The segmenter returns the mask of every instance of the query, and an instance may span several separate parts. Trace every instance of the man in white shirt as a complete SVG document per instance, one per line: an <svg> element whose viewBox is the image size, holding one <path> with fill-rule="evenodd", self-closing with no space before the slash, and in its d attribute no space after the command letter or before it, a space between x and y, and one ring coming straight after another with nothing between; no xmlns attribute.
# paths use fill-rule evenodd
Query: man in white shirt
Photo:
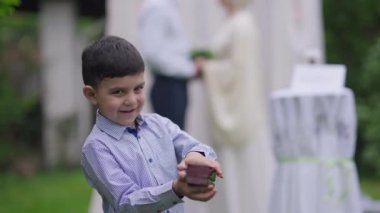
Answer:
<svg viewBox="0 0 380 213"><path fill-rule="evenodd" d="M154 81L152 87L150 95L153 110L157 113L170 119L182 129L184 128L188 94L187 89L187 84L189 79L199 76L200 70L200 66L194 64L190 56L190 46L184 31L179 12L178 4L177 0L145 0L143 5L139 22L139 36L141 40L141 49L146 62L154 77Z"/></svg>

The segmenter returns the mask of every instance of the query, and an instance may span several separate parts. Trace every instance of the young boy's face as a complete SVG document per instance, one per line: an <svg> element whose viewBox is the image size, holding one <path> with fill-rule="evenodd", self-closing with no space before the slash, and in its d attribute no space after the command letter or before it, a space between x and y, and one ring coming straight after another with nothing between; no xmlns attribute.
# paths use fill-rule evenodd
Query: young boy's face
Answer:
<svg viewBox="0 0 380 213"><path fill-rule="evenodd" d="M127 76L123 77L107 78L101 81L97 89L93 89L93 88L89 86L85 86L84 90L85 96L89 99L91 103L97 106L101 114L109 119L114 122L121 125L133 127L135 124L135 119L140 113L143 107L145 100L144 88L145 82L144 77L144 73L140 73L136 75ZM93 96L89 97L86 93L86 87L90 87L88 89L93 91Z"/></svg>

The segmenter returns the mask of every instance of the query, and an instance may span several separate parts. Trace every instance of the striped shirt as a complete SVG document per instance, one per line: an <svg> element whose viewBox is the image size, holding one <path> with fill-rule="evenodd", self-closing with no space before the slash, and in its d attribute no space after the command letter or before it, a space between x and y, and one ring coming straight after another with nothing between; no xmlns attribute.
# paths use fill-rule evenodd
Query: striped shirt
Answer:
<svg viewBox="0 0 380 213"><path fill-rule="evenodd" d="M209 146L202 144L182 130L176 125L168 119L156 114L141 114L137 119L137 129L132 129L114 123L101 115L97 112L96 123L86 140L83 146L81 164L88 183L99 192L103 199L103 209L105 213L122 212L140 212L144 213L157 212L164 212L177 213L184 212L183 202L175 193L172 188L173 181L177 176L177 164L191 151L203 152L206 157L210 159L216 159L216 154Z"/></svg>

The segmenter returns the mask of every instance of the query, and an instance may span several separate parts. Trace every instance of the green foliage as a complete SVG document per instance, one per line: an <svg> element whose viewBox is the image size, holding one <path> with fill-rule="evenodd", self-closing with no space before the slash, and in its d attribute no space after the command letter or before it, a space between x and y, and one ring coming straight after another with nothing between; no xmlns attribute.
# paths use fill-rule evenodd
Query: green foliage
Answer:
<svg viewBox="0 0 380 213"><path fill-rule="evenodd" d="M380 96L377 94L380 89L380 62L379 54L380 48L378 44L373 47L376 41L380 36L380 1L374 0L361 0L339 1L324 0L323 4L327 63L335 63L347 65L348 70L347 75L347 86L353 89L356 97L357 112L358 118L358 133L357 150L355 158L357 162L360 176L371 176L376 175L380 177L380 161L379 157L380 151L380 126L378 123L380 116Z"/></svg>
<svg viewBox="0 0 380 213"><path fill-rule="evenodd" d="M20 0L1 0L0 3L0 18L12 14L14 10L14 7L18 6L21 2Z"/></svg>
<svg viewBox="0 0 380 213"><path fill-rule="evenodd" d="M15 14L8 18L0 19L1 32L0 37L0 133L2 137L0 145L0 169L10 163L14 157L22 151L32 149L36 149L34 146L40 142L40 126L41 122L39 104L38 80L39 62L37 28L36 16L29 14Z"/></svg>
<svg viewBox="0 0 380 213"><path fill-rule="evenodd" d="M342 63L347 65L348 69L347 77L348 85L355 90L358 96L362 94L361 88L362 82L357 80L357 77L360 72L363 60L366 55L369 48L380 34L380 6L380 1L372 0L363 0L337 1L326 0L322 2L324 6L325 31L325 35L327 55L327 63Z"/></svg>
<svg viewBox="0 0 380 213"><path fill-rule="evenodd" d="M362 134L366 144L366 148L362 150L360 161L365 165L366 171L370 171L380 177L380 129L380 93L378 92L380 89L380 36L374 46L370 49L368 54L364 61L362 70L363 72L359 79L363 83L361 88L364 94L360 97L358 105L358 114L359 122L362 128Z"/></svg>
<svg viewBox="0 0 380 213"><path fill-rule="evenodd" d="M38 14L17 11L11 15L4 18L0 18L0 118L0 134L2 138L0 141L0 172L11 167L13 161L20 155L30 155L35 156L42 153L42 112L41 105L42 95L42 79L40 73L41 65L40 60L39 29ZM83 36L87 38L94 38L100 35L104 29L104 23L91 18L80 18L78 25L78 32ZM0 0L0 6L3 6L3 0ZM69 129L76 127L68 125ZM67 129L66 127L60 130Z"/></svg>
<svg viewBox="0 0 380 213"><path fill-rule="evenodd" d="M32 97L22 96L16 91L15 86L11 85L8 77L4 71L0 75L0 119L0 134L2 137L0 147L0 165L7 163L14 157L16 153L16 149L20 148L21 143L27 142L32 138L22 137L25 136L31 136L26 133L30 133L30 127L25 126L31 123L24 123L31 110L36 104L36 99ZM20 134L19 130L24 128L24 132Z"/></svg>
<svg viewBox="0 0 380 213"><path fill-rule="evenodd" d="M191 58L194 59L198 57L203 57L207 59L213 59L214 57L213 53L209 50L205 49L195 49L197 50L193 50L191 54Z"/></svg>
<svg viewBox="0 0 380 213"><path fill-rule="evenodd" d="M24 97L19 94L18 93L15 87L15 85L11 85L9 78L4 71L0 75L0 119L0 133L3 130L8 129L8 125L21 125L28 111L35 103L35 99L32 97L27 97L29 96Z"/></svg>

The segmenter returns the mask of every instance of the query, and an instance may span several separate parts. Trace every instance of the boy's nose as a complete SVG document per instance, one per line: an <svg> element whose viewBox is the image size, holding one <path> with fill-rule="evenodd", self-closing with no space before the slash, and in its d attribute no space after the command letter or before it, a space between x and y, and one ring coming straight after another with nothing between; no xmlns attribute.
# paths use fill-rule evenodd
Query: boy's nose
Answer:
<svg viewBox="0 0 380 213"><path fill-rule="evenodd" d="M135 102L135 98L133 97L129 97L124 100L124 105L129 106L133 105Z"/></svg>

